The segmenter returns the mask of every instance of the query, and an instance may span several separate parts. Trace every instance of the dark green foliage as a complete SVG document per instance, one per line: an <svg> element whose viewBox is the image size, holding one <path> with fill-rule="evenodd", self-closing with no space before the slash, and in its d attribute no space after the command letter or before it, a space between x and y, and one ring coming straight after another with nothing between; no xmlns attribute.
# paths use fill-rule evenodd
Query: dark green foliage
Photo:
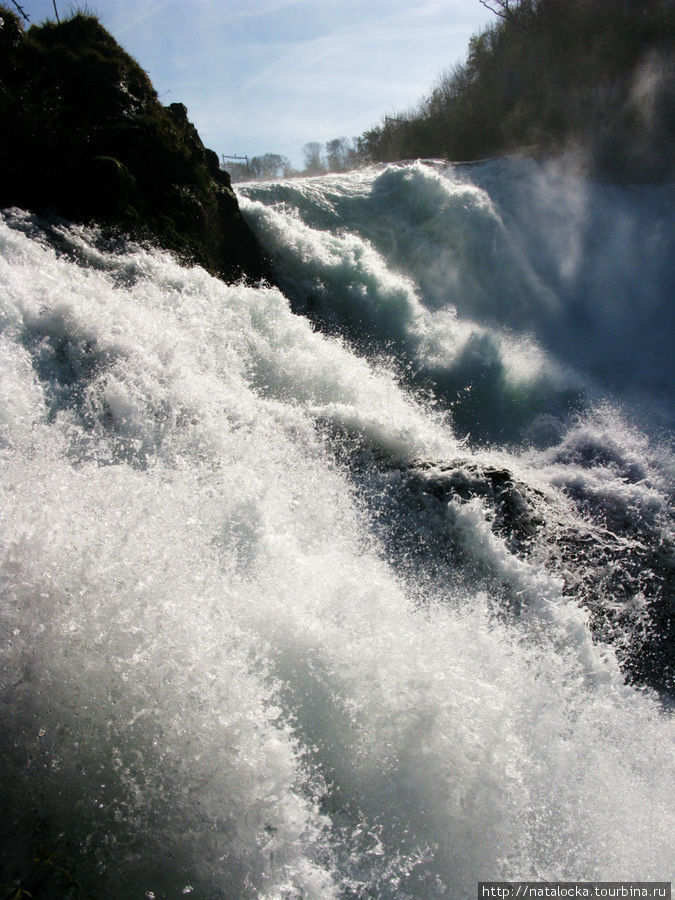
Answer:
<svg viewBox="0 0 675 900"><path fill-rule="evenodd" d="M509 12L471 40L466 62L448 72L413 112L385 119L384 124L365 133L359 140L359 154L365 161L383 161L414 157L443 157L457 160L474 159L524 150L545 153L579 149L592 168L619 177L658 178L673 177L675 124L675 4L667 0L516 0L497 6Z"/></svg>
<svg viewBox="0 0 675 900"><path fill-rule="evenodd" d="M182 104L162 106L146 74L92 15L79 13L58 24L49 22L24 31L16 14L0 6L0 130L4 136L0 149L0 208L14 205L79 221L96 221L157 242L231 280L245 275L254 281L268 274L256 243L241 216L226 173L219 170L217 155L203 145Z"/></svg>

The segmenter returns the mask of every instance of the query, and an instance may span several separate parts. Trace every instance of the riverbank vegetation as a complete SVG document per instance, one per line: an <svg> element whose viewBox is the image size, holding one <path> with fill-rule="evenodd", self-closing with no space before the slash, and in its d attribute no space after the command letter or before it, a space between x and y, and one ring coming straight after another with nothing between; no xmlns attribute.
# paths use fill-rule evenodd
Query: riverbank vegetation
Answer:
<svg viewBox="0 0 675 900"><path fill-rule="evenodd" d="M457 161L518 153L555 156L571 152L591 170L606 176L639 180L669 178L675 175L675 4L670 0L483 0L495 14L494 23L471 38L466 59L449 68L415 107L385 115L381 123L349 142L344 137L337 141L350 152L336 160L330 145L306 144L304 175L340 170L345 159L352 166L414 158L442 158Z"/></svg>
<svg viewBox="0 0 675 900"><path fill-rule="evenodd" d="M675 122L675 4L666 0L502 0L488 4L497 14L495 23L471 39L466 61L448 70L416 108L386 118L383 124L363 133L358 143L360 159L371 162L428 156L467 160L522 151L549 153L574 149L581 152L592 167L618 176L637 171L645 177L672 175Z"/></svg>

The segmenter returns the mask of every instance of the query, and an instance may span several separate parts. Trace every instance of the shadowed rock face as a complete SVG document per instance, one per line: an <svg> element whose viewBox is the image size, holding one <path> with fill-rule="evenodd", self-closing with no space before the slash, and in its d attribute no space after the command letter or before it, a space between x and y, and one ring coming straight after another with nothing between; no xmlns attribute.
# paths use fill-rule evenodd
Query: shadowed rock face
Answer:
<svg viewBox="0 0 675 900"><path fill-rule="evenodd" d="M154 242L228 280L270 278L268 267L255 239L243 219L227 173L220 170L216 153L205 148L182 103L162 106L145 72L115 41L93 16L78 14L60 24L48 23L23 31L16 15L0 6L0 128L4 137L0 150L0 207L16 206L81 222L96 221Z"/></svg>
<svg viewBox="0 0 675 900"><path fill-rule="evenodd" d="M524 561L535 559L562 582L562 598L577 601L589 611L591 628L597 640L612 643L629 682L648 685L671 696L675 687L673 667L674 630L672 603L675 573L672 541L657 528L626 510L607 511L606 505L594 509L594 498L581 489L563 488L573 507L591 525L585 533L579 530L576 519L570 520L542 492L520 480L506 469L462 460L444 463L419 462L401 472L398 488L404 503L416 513L418 529L428 518L447 519L446 529L434 529L440 540L433 549L436 559L448 558L453 566L464 566L463 549L445 512L453 500L462 504L478 498L489 516L491 530L511 552ZM396 536L405 552L425 552L414 529ZM498 591L492 593L501 595L505 614L519 614L519 605L504 587ZM495 574L486 570L481 577L494 582Z"/></svg>
<svg viewBox="0 0 675 900"><path fill-rule="evenodd" d="M509 561L503 566L491 548L483 554L467 539L462 523L462 511L478 507L489 531L516 566L532 564L534 571L544 571L560 584L560 601L577 603L589 612L589 625L596 640L613 646L628 683L652 687L666 697L675 695L675 673L673 669L675 572L673 542L658 524L628 508L610 509L572 479L557 494L544 492L506 468L463 457L451 460L420 460L410 463L395 462L356 441L349 455L349 435L340 434L357 489L368 510L372 526L387 554L388 561L424 587L421 593L449 598L448 585L453 585L456 597L484 588L496 614L507 618L527 615L528 597L523 598L522 584L512 578Z"/></svg>

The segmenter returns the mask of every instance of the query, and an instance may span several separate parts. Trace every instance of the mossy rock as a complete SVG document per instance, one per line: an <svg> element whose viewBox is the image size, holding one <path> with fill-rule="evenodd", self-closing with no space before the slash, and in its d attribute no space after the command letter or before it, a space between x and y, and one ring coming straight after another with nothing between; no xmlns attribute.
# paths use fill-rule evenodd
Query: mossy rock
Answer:
<svg viewBox="0 0 675 900"><path fill-rule="evenodd" d="M60 23L47 23L24 30L16 14L0 5L0 128L5 138L0 146L0 207L17 206L45 214L121 228L135 237L147 238L229 280L244 278L253 281L271 277L269 267L240 213L227 174L220 171L216 152L205 148L182 103L163 107L146 73L92 15L79 13Z"/></svg>

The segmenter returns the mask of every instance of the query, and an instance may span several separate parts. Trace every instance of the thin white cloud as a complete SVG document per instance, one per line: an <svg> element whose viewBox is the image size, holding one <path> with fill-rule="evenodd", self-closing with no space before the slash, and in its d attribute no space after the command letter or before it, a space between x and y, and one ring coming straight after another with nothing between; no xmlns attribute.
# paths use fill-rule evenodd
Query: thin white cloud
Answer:
<svg viewBox="0 0 675 900"><path fill-rule="evenodd" d="M237 4L236 12L233 11L229 14L234 18L242 19L249 18L254 18L278 12L298 5L304 0L254 0L254 2L249 2L244 6Z"/></svg>
<svg viewBox="0 0 675 900"><path fill-rule="evenodd" d="M349 0L191 0L190 4L173 0L87 0L121 44L147 69L163 102L182 101L207 144L220 152L282 152L300 163L302 143L359 134L389 114L411 107L429 91L439 74L465 55L469 37L491 14L475 0ZM51 6L51 0L34 0L38 4Z"/></svg>
<svg viewBox="0 0 675 900"><path fill-rule="evenodd" d="M101 19L113 29L116 37L121 38L131 33L137 32L140 26L153 19L161 20L161 11L172 4L172 0L151 0L141 5L137 3L121 3L113 15L101 13ZM95 10L98 4L94 4Z"/></svg>

